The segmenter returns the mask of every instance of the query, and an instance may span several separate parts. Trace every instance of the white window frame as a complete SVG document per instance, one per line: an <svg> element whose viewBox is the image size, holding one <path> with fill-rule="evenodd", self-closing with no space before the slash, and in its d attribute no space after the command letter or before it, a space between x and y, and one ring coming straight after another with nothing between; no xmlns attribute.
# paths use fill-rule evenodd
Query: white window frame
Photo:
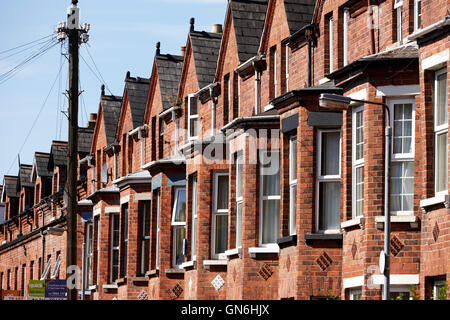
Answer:
<svg viewBox="0 0 450 320"><path fill-rule="evenodd" d="M415 151L415 101L413 97L408 99L390 99L388 102L391 117L390 118L390 125L392 129L392 137L390 154L390 158L391 164L395 162L413 162L414 165ZM412 113L411 144L411 153L394 154L394 130L395 112L394 105L396 104L412 104ZM390 211L391 216L414 215L414 210L408 211ZM391 197L392 193L391 188L389 196ZM389 177L391 183L392 176ZM414 185L413 188L414 191Z"/></svg>
<svg viewBox="0 0 450 320"><path fill-rule="evenodd" d="M242 116L241 115L241 78L238 73L235 73L235 76L237 76L237 103L238 117Z"/></svg>
<svg viewBox="0 0 450 320"><path fill-rule="evenodd" d="M361 215L357 215L357 201L358 203L357 194L357 183L356 179L357 175L357 170L361 168L364 170L364 150L362 159L356 159L356 155L357 147L356 143L357 123L357 114L362 111L363 115L363 124L362 122L363 138L364 136L364 106L360 106L353 108L352 113L352 217L355 218L364 216L364 208ZM363 141L363 151L364 149L364 139ZM364 186L364 180L363 182L363 188ZM364 196L363 199L364 202Z"/></svg>
<svg viewBox="0 0 450 320"><path fill-rule="evenodd" d="M93 222L88 222L86 226L87 231L86 234L86 258L85 256L86 262L86 286L88 287L93 284L93 253L94 227Z"/></svg>
<svg viewBox="0 0 450 320"><path fill-rule="evenodd" d="M334 59L334 55L333 53L334 49L333 26L333 16L331 16L328 18L329 38L329 73L332 73L334 70L334 63L333 65Z"/></svg>
<svg viewBox="0 0 450 320"><path fill-rule="evenodd" d="M339 228L335 229L322 230L319 228L320 224L319 222L320 218L320 194L319 189L322 182L341 182L342 166L341 160L342 146L342 131L339 129L318 129L317 152L317 165L316 194L316 232L325 234L330 233L338 233L340 232ZM322 141L322 135L326 132L339 132L340 136L339 143L339 175L321 175L321 163Z"/></svg>
<svg viewBox="0 0 450 320"><path fill-rule="evenodd" d="M433 283L433 300L437 300L437 298L439 295L439 287L444 286L445 286L446 282L445 280L434 280Z"/></svg>
<svg viewBox="0 0 450 320"><path fill-rule="evenodd" d="M198 139L199 122L199 118L198 114L199 110L198 101L198 97L192 94L191 94L189 95L188 96L188 139L190 140L194 140ZM191 135L191 120L193 120L197 122L197 134L195 135ZM191 115L191 111L192 101L195 100L197 105L197 114L193 115Z"/></svg>
<svg viewBox="0 0 450 320"><path fill-rule="evenodd" d="M421 19L422 15L421 10L419 15L419 5L421 8L421 0L413 0L414 2L414 31L417 31L421 29L420 24Z"/></svg>
<svg viewBox="0 0 450 320"><path fill-rule="evenodd" d="M181 269L181 264L176 264L176 251L177 247L176 238L176 233L178 229L186 228L186 221L182 222L178 221L177 223L175 220L176 210L178 206L178 194L182 191L186 192L186 188L184 187L177 187L175 190L174 205L173 203L172 214L171 225L173 230L172 231L172 250L173 248L172 255L172 264L173 268L180 269ZM185 245L185 238L183 242L184 244L182 245ZM186 232L185 235L186 237ZM184 252L184 247L183 250Z"/></svg>
<svg viewBox="0 0 450 320"><path fill-rule="evenodd" d="M218 181L220 176L224 176L228 177L228 183L229 181L229 176L227 172L215 172L213 175L213 202L212 225L212 232L211 236L212 240L211 255L212 259L226 259L225 251L222 253L215 253L216 237L216 216L227 216L228 218L229 209L218 209Z"/></svg>
<svg viewBox="0 0 450 320"><path fill-rule="evenodd" d="M298 141L297 134L295 134L290 136L289 141L289 235L297 235L296 228L296 204L298 187L297 186L297 180L298 170L296 165L294 169L293 163L297 164ZM297 152L293 152L294 143L295 143ZM295 193L293 198L293 191L295 187Z"/></svg>
<svg viewBox="0 0 450 320"><path fill-rule="evenodd" d="M407 285L395 285L390 287L390 292L393 293L409 293L409 299L407 300L413 300L412 295L412 293L409 286Z"/></svg>
<svg viewBox="0 0 450 320"><path fill-rule="evenodd" d="M239 152L236 157L236 189L235 187L236 193L236 223L235 227L236 235L235 241L236 243L236 248L242 248L242 229L243 197L243 183L244 177L243 178L244 165L244 156L243 152ZM241 206L241 217L239 220L238 213L238 206ZM238 186L241 186L241 194L239 197L237 194ZM242 175L238 175L239 169L239 165L242 165Z"/></svg>
<svg viewBox="0 0 450 320"><path fill-rule="evenodd" d="M61 262L61 254L57 254L59 255L57 256L54 269L51 275L51 279L56 279L57 274L58 274Z"/></svg>
<svg viewBox="0 0 450 320"><path fill-rule="evenodd" d="M264 186L263 164L260 160L260 171L259 169L260 177L260 195L259 200L260 198L259 205L259 247L269 248L276 247L278 248L278 244L276 242L272 243L263 243L263 205L264 201L269 200L278 200L281 206L281 167L279 168L280 180L280 194L276 195L264 196ZM271 155L271 160L273 157L273 153L278 153L278 165L280 165L281 157L281 153L279 149L274 149L272 150L260 150L259 153L261 155L267 155L270 151ZM280 235L280 230L278 230L278 238ZM281 211L280 207L279 217L280 218Z"/></svg>
<svg viewBox="0 0 450 320"><path fill-rule="evenodd" d="M362 287L356 287L352 288L349 288L349 300L361 300L362 296ZM359 299L354 299L358 296L356 295L359 295Z"/></svg>
<svg viewBox="0 0 450 320"><path fill-rule="evenodd" d="M285 59L286 63L285 68L285 74L286 92L290 91L289 90L289 71L290 73L289 66L289 61L290 63L289 57L289 43L286 43L285 48Z"/></svg>
<svg viewBox="0 0 450 320"><path fill-rule="evenodd" d="M156 239L155 268L157 270L159 270L159 254L160 234L160 189L156 189L156 213L157 217L156 226Z"/></svg>
<svg viewBox="0 0 450 320"><path fill-rule="evenodd" d="M196 249L197 240L198 218L198 212L197 207L198 199L198 185L197 176L194 176L192 182L192 224L191 245L191 251L192 261L196 261Z"/></svg>
<svg viewBox="0 0 450 320"><path fill-rule="evenodd" d="M277 97L278 93L277 89L278 85L277 78L277 71L278 73L277 66L277 46L274 46L274 48L272 52L273 56L272 55L273 61L273 78L274 94L274 98Z"/></svg>
<svg viewBox="0 0 450 320"><path fill-rule="evenodd" d="M118 279L113 279L113 266L114 268L113 262L114 252L116 251L118 252L117 257L118 257L117 266L117 277L121 276L120 275L120 257L119 253L120 243L120 213L112 213L111 216L111 233L110 254L110 282L112 283ZM117 242L117 246L114 246L114 219L118 219L119 221L117 232L119 233L119 238Z"/></svg>
<svg viewBox="0 0 450 320"><path fill-rule="evenodd" d="M148 256L148 260L150 260L150 252L145 253L143 250L144 248L144 244L147 240L150 244L150 238L151 240L150 232L148 236L143 236L144 233L145 235L145 226L147 217L151 221L151 202L147 200L142 200L144 201L139 201L140 215L140 224L141 224L139 232L140 251L139 262L140 274L144 276L144 274L143 270L147 269L148 271L148 266L144 265L145 260L144 258L146 253ZM150 207L146 208L150 211L150 215L146 216L145 212L146 204Z"/></svg>
<svg viewBox="0 0 450 320"><path fill-rule="evenodd" d="M345 7L344 9L343 7L343 63L345 67L348 63L348 33L349 13L349 9Z"/></svg>
<svg viewBox="0 0 450 320"><path fill-rule="evenodd" d="M49 260L48 258L47 264L40 278L40 280L44 280L46 279L51 267L51 256Z"/></svg>
<svg viewBox="0 0 450 320"><path fill-rule="evenodd" d="M443 195L448 195L448 181L447 184L447 190L438 191L439 162L438 155L438 138L440 135L447 134L447 155L448 153L448 119L446 124L441 125L437 125L438 121L437 116L438 116L437 112L438 90L438 82L437 80L440 75L447 73L447 69L445 68L435 72L434 85L434 104L433 108L434 112L434 131L435 153L435 168L434 172L435 178L435 192L436 196ZM445 99L446 103L447 117L448 118L448 86L447 89L447 98ZM447 175L448 173L448 164L447 166Z"/></svg>
<svg viewBox="0 0 450 320"><path fill-rule="evenodd" d="M397 24L396 29L397 38L397 42L402 42L403 36L403 32L402 27L403 29L403 24L402 17L403 19L402 6L402 2L399 6L395 7L396 13L396 20Z"/></svg>

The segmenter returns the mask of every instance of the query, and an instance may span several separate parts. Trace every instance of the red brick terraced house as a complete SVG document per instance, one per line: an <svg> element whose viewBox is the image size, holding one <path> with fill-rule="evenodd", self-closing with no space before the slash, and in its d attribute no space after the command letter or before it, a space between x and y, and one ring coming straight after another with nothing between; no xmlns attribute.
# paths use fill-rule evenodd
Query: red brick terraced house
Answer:
<svg viewBox="0 0 450 320"><path fill-rule="evenodd" d="M450 298L450 225L448 185L449 32L450 28L449 4L442 0L229 0L223 25L214 25L212 32L196 31L193 18L182 55L162 54L158 42L150 79L126 76L123 97L101 95L98 113L92 116L87 128L80 128L78 228L79 267L83 242L86 246L86 292L88 299L149 299L153 300L240 299L316 299L381 300L385 279L377 267L383 246L385 213L391 216L390 261L390 299L427 299ZM21 165L18 176L5 176L1 189L0 212L0 288L21 290L26 296L28 279L65 276L65 232L61 238L48 231L65 225L63 197L67 144L53 141L50 154L36 153L32 166ZM385 144L390 133L391 144Z"/></svg>

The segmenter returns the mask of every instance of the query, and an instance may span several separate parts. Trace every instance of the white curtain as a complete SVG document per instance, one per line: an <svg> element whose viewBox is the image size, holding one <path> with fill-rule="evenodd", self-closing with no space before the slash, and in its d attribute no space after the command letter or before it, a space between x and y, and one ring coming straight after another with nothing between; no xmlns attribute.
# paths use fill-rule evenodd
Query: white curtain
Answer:
<svg viewBox="0 0 450 320"><path fill-rule="evenodd" d="M329 175L339 175L339 164L340 142L340 132L323 132L322 137L322 153L321 174L322 176Z"/></svg>
<svg viewBox="0 0 450 320"><path fill-rule="evenodd" d="M280 200L263 200L263 218L262 239L262 243L275 243L279 237L280 219Z"/></svg>
<svg viewBox="0 0 450 320"><path fill-rule="evenodd" d="M320 194L320 199L321 203L319 205L320 209L319 216L319 230L339 230L340 210L340 182L321 182L319 190Z"/></svg>

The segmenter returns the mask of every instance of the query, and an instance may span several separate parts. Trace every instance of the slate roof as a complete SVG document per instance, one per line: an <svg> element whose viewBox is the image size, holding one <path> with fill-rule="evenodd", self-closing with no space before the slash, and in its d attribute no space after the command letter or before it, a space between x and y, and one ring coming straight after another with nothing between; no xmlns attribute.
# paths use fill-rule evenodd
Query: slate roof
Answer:
<svg viewBox="0 0 450 320"><path fill-rule="evenodd" d="M150 79L142 78L138 77L136 78L130 77L125 80L126 83L125 88L126 88L131 111L131 113L133 124L133 129L137 128L143 124L148 95Z"/></svg>
<svg viewBox="0 0 450 320"><path fill-rule="evenodd" d="M177 96L180 78L182 72L184 57L174 55L167 54L163 55L156 55L156 64L158 75L160 87L161 94L162 98L163 110L167 110L174 104L171 97L176 101Z"/></svg>
<svg viewBox="0 0 450 320"><path fill-rule="evenodd" d="M196 31L191 31L189 35L191 42L198 83L200 89L214 82L217 64L218 56L221 44L222 34L211 33L203 31L202 32Z"/></svg>
<svg viewBox="0 0 450 320"><path fill-rule="evenodd" d="M48 166L50 155L51 154L46 153L35 153L35 155L34 162L36 167L37 173L38 176L43 177L51 177L53 173L48 170Z"/></svg>
<svg viewBox="0 0 450 320"><path fill-rule="evenodd" d="M290 31L291 35L306 25L311 24L312 22L316 1L317 0L285 0L284 2L288 24Z"/></svg>
<svg viewBox="0 0 450 320"><path fill-rule="evenodd" d="M236 38L238 54L240 63L247 61L258 53L261 37L264 26L268 4L268 0L234 0L230 2L231 11Z"/></svg>
<svg viewBox="0 0 450 320"><path fill-rule="evenodd" d="M16 176L4 176L4 191L7 197L14 198L20 197L19 196L19 192L17 192L18 181L18 177Z"/></svg>
<svg viewBox="0 0 450 320"><path fill-rule="evenodd" d="M107 141L107 145L112 144L115 140L118 123L120 116L120 112L122 105L122 97L108 96L104 95L101 99L101 105L106 136Z"/></svg>
<svg viewBox="0 0 450 320"><path fill-rule="evenodd" d="M18 186L18 188L23 187L34 187L34 183L31 182L31 180L32 166L30 165L21 164L19 170L20 186Z"/></svg>
<svg viewBox="0 0 450 320"><path fill-rule="evenodd" d="M54 141L52 143L48 165L48 170L52 172L54 167L57 166L66 166L67 164L68 146L68 142Z"/></svg>
<svg viewBox="0 0 450 320"><path fill-rule="evenodd" d="M94 132L94 128L84 127L80 127L78 130L78 152L81 153L89 153L91 148L92 141Z"/></svg>

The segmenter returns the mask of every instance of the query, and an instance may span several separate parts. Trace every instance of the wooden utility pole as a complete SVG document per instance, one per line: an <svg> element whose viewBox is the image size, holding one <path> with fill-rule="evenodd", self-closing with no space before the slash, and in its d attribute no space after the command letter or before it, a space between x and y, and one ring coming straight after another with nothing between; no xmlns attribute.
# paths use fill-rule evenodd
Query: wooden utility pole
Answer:
<svg viewBox="0 0 450 320"><path fill-rule="evenodd" d="M68 16L67 23L62 23L58 24L58 39L63 40L68 36L69 46L69 95L68 114L69 118L68 129L68 147L67 172L67 206L67 233L66 256L66 268L77 265L77 208L78 202L77 198L78 138L78 116L79 82L79 46L81 42L87 42L88 38L87 33L90 27L87 23L82 30L79 19L79 9L77 6L78 0L72 0L72 5L68 10ZM77 300L77 287L68 289L68 300Z"/></svg>

